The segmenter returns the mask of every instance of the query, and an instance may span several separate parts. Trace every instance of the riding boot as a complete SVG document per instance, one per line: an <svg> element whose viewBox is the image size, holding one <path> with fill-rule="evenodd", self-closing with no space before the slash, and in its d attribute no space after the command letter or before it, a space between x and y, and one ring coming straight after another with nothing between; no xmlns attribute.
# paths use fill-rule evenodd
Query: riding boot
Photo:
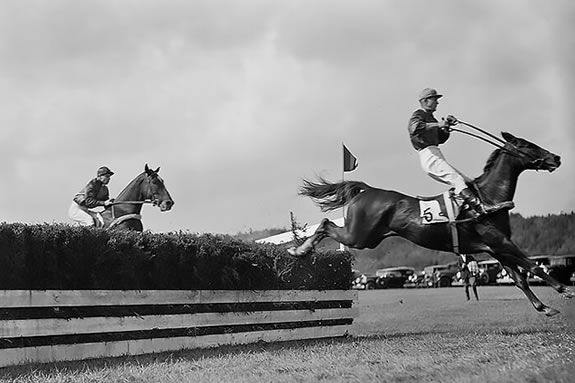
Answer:
<svg viewBox="0 0 575 383"><path fill-rule="evenodd" d="M500 209L501 206L490 205L483 203L473 194L469 188L466 188L461 191L460 195L463 199L465 203L466 203L476 212L479 217L489 214Z"/></svg>

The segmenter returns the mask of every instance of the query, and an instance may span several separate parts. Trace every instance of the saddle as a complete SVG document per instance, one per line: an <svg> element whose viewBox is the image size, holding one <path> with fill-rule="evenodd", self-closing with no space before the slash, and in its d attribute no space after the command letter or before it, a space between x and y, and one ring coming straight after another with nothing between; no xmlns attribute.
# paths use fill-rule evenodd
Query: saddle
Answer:
<svg viewBox="0 0 575 383"><path fill-rule="evenodd" d="M457 224L479 220L474 209L464 202L462 198L454 192L454 187L440 195L431 197L422 197L418 196L420 211L421 223L426 225L429 224L449 224L451 229L453 248L454 253L459 254L459 244L457 228ZM515 204L511 201L507 201L494 205L494 209L490 211L490 214L503 209L512 209Z"/></svg>
<svg viewBox="0 0 575 383"><path fill-rule="evenodd" d="M455 193L454 188L452 188L438 196L426 197L418 196L420 211L420 215L423 224L430 224L454 222L459 223L477 220L478 216L474 209L466 203L460 196ZM509 210L515 207L513 201L507 201L495 204L493 209L488 212L491 214L504 209ZM475 192L476 196L479 193Z"/></svg>

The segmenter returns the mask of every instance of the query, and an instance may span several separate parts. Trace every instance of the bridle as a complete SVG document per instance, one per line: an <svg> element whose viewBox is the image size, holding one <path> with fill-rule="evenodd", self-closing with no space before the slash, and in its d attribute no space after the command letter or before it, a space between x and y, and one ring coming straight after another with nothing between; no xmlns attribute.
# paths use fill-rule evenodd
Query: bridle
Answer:
<svg viewBox="0 0 575 383"><path fill-rule="evenodd" d="M112 219L116 218L114 206L119 205L127 204L138 205L151 204L154 206L158 206L160 199L156 192L154 192L151 186L151 181L149 180L152 176L148 174L146 176L148 179L148 186L151 193L151 199L146 199L139 201L130 200L126 201L115 201L111 203L111 211Z"/></svg>
<svg viewBox="0 0 575 383"><path fill-rule="evenodd" d="M447 128L451 131L454 131L468 135L486 142L511 155L521 159L526 158L531 160L530 165L537 171L542 169L545 161L545 159L528 152L525 152L509 141L505 141L498 137L478 127L466 122L457 119L458 123L465 125L480 132L497 141L496 142L471 132L451 127Z"/></svg>

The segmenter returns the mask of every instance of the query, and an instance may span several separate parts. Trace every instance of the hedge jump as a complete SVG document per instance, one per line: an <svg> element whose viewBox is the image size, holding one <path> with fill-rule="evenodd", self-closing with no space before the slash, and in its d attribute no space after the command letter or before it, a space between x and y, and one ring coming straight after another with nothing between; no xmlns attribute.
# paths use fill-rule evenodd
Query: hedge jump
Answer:
<svg viewBox="0 0 575 383"><path fill-rule="evenodd" d="M39 363L144 354L178 350L250 343L261 341L270 342L345 336L359 311L353 305L358 293L352 290L260 290L256 291L234 290L153 290L131 291L107 290L49 290L45 291L5 290L0 292L0 367L29 363Z"/></svg>

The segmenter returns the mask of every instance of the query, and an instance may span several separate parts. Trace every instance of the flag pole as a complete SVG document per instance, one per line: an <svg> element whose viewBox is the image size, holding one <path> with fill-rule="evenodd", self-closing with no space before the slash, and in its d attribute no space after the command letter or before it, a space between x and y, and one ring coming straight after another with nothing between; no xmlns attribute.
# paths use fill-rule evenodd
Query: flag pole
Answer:
<svg viewBox="0 0 575 383"><path fill-rule="evenodd" d="M342 150L343 158L341 163L342 165L342 182L346 181L345 180L345 146L343 142L342 143ZM342 218L343 216L344 226L345 224L345 204L342 208ZM341 242L340 245L339 249L340 251L344 251L346 250L344 245Z"/></svg>

